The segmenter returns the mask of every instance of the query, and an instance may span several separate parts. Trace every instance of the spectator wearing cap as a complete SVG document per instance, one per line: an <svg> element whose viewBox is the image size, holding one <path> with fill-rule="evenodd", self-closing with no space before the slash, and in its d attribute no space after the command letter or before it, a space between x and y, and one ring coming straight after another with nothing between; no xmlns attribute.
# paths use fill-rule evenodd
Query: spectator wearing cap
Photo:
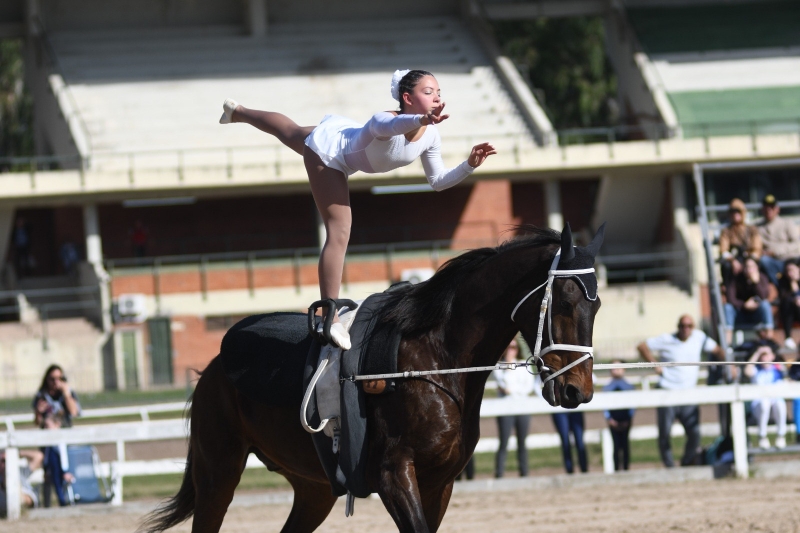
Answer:
<svg viewBox="0 0 800 533"><path fill-rule="evenodd" d="M791 221L780 217L780 207L774 195L770 194L763 198L762 207L763 221L758 224L758 228L763 244L763 250L760 262L771 282L776 285L778 284L778 274L784 271L786 261L800 256L800 228Z"/></svg>
<svg viewBox="0 0 800 533"><path fill-rule="evenodd" d="M729 226L723 229L720 235L719 244L721 258L720 263L723 282L727 285L734 277L743 271L745 258L754 258L757 262L761 258L763 245L760 232L757 227L745 224L746 212L746 206L742 200L735 198L729 203Z"/></svg>

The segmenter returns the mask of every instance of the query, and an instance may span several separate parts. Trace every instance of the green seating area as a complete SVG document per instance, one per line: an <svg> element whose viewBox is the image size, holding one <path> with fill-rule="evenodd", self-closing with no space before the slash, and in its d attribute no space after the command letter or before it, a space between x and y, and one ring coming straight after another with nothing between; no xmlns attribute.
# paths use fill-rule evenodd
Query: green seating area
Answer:
<svg viewBox="0 0 800 533"><path fill-rule="evenodd" d="M634 8L627 10L629 20L646 52L650 54L662 54L800 46L800 3L793 0L775 0L740 4L730 3L711 5L672 7Z"/></svg>
<svg viewBox="0 0 800 533"><path fill-rule="evenodd" d="M771 88L737 89L718 91L677 92L668 94L682 126L685 137L696 137L708 135L737 135L755 133L797 132L800 128L800 87L775 87Z"/></svg>

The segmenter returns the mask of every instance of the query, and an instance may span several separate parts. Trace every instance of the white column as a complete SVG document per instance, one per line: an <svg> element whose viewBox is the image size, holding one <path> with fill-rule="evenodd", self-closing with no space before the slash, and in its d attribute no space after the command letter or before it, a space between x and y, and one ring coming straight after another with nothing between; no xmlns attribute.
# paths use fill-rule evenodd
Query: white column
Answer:
<svg viewBox="0 0 800 533"><path fill-rule="evenodd" d="M545 182L545 207L547 215L547 223L548 227L557 231L561 231L564 227L564 221L561 209L561 202L559 180L552 179Z"/></svg>
<svg viewBox="0 0 800 533"><path fill-rule="evenodd" d="M14 447L10 447L5 449L6 469L6 478L7 520L19 520L21 512L20 473L19 456L19 449Z"/></svg>
<svg viewBox="0 0 800 533"><path fill-rule="evenodd" d="M102 247L100 235L98 214L96 205L90 204L83 207L84 226L86 245L87 261L93 265L102 264Z"/></svg>
<svg viewBox="0 0 800 533"><path fill-rule="evenodd" d="M748 438L746 430L746 422L744 402L738 400L731 403L731 431L733 439L734 457L735 470L737 477L745 479L749 476L748 453L747 455L748 443Z"/></svg>
<svg viewBox="0 0 800 533"><path fill-rule="evenodd" d="M603 471L607 474L611 474L615 472L614 463L614 450L613 439L609 428L604 428L601 432L602 455L603 461Z"/></svg>
<svg viewBox="0 0 800 533"><path fill-rule="evenodd" d="M102 242L100 237L99 220L96 204L88 204L83 207L84 228L86 245L87 262L91 264L93 268L99 284L101 304L101 315L103 330L107 333L111 328L111 299L108 281L109 277L103 266Z"/></svg>
<svg viewBox="0 0 800 533"><path fill-rule="evenodd" d="M248 0L246 10L247 8L246 17L249 34L253 37L264 37L267 33L267 0Z"/></svg>

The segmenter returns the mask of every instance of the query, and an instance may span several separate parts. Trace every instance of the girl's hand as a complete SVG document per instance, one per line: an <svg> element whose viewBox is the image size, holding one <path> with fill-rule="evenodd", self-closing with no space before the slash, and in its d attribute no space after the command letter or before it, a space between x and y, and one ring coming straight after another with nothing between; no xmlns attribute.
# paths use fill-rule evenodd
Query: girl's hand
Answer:
<svg viewBox="0 0 800 533"><path fill-rule="evenodd" d="M433 110L423 117L420 122L423 125L437 124L449 118L449 114L442 115L442 112L445 106L445 102L443 102Z"/></svg>
<svg viewBox="0 0 800 533"><path fill-rule="evenodd" d="M496 149L489 143L483 143L473 147L470 155L467 161L471 167L476 168L480 166L489 156L497 153Z"/></svg>

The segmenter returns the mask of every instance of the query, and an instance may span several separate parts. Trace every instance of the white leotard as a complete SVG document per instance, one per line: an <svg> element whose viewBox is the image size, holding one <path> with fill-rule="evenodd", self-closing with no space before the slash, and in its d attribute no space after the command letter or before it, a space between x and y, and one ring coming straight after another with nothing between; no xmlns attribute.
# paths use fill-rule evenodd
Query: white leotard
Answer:
<svg viewBox="0 0 800 533"><path fill-rule="evenodd" d="M413 142L406 140L405 134L420 127L423 115L394 115L389 112L381 112L374 115L366 125L361 125L351 119L328 114L306 139L305 144L318 154L326 166L339 170L348 177L358 171L369 173L384 173L409 164L420 157L428 181L433 189L440 191L456 185L472 173L474 169L465 161L455 168L445 169L441 155L441 138L435 125L428 125L420 138Z"/></svg>

